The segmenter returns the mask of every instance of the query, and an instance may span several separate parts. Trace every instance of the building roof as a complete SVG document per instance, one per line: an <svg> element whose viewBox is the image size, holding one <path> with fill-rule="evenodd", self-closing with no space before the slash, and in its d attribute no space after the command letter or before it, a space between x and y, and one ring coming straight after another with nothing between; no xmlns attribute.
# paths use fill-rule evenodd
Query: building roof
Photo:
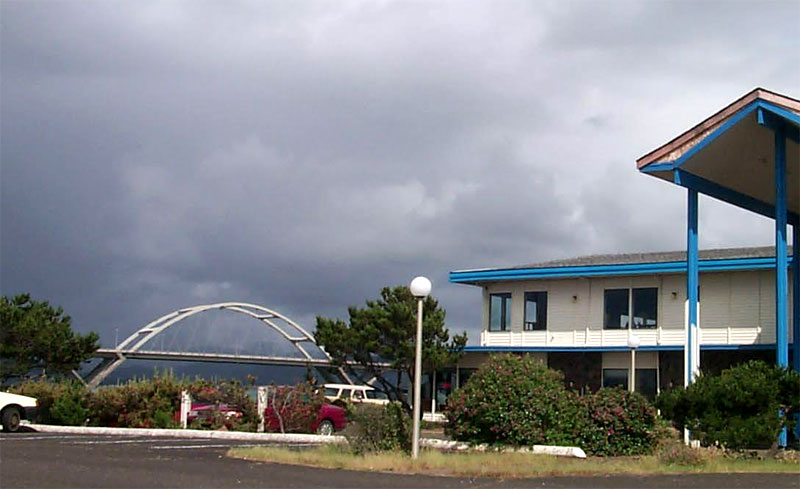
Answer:
<svg viewBox="0 0 800 489"><path fill-rule="evenodd" d="M669 251L665 252L634 253L591 255L516 266L511 268L529 268L560 267L602 265L631 264L658 263L681 261L686 261L686 251ZM754 258L775 258L774 246L733 248L702 250L698 253L700 260L737 259Z"/></svg>
<svg viewBox="0 0 800 489"><path fill-rule="evenodd" d="M450 273L450 282L474 284L499 281L600 276L609 276L678 273L686 273L686 251L669 251L663 252L593 255L500 268L479 269L455 271ZM761 247L735 248L704 250L700 251L700 270L705 272L767 269L775 267L775 257L774 246ZM791 263L791 249L789 259Z"/></svg>
<svg viewBox="0 0 800 489"><path fill-rule="evenodd" d="M775 179L776 157L780 152L785 160L785 196L788 223L797 224L800 220L800 107L800 100L760 88L756 88L698 124L637 160L637 168L642 172L771 218L775 218L777 189ZM777 149L778 138L785 142L782 150Z"/></svg>

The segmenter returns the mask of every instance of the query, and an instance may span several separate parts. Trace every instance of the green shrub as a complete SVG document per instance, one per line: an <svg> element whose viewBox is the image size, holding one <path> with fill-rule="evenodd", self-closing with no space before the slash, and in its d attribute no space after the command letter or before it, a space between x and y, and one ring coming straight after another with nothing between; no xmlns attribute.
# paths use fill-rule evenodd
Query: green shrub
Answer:
<svg viewBox="0 0 800 489"><path fill-rule="evenodd" d="M84 410L91 392L81 384L73 380L67 380L55 381L43 379L38 380L27 380L11 387L11 392L36 398L38 408L36 422L46 424L83 424L88 413L82 411L74 417L70 415L67 404L78 404ZM52 413L55 407L56 413Z"/></svg>
<svg viewBox="0 0 800 489"><path fill-rule="evenodd" d="M352 451L357 454L372 453L386 451L401 451L410 452L411 442L412 422L411 418L400 403L394 402L386 405L360 404L353 406L347 427L344 434Z"/></svg>
<svg viewBox="0 0 800 489"><path fill-rule="evenodd" d="M566 390L561 373L547 368L544 364L527 356L500 355L491 357L469 380L464 386L449 397L445 412L449 422L445 431L456 440L479 443L518 445L551 444L574 444L587 422L585 410L581 407L577 394Z"/></svg>
<svg viewBox="0 0 800 489"><path fill-rule="evenodd" d="M695 467L705 465L711 457L707 449L696 448L685 445L682 441L676 440L672 440L671 442L662 444L657 447L656 454L657 458L661 463L669 465L688 466L693 466Z"/></svg>
<svg viewBox="0 0 800 489"><path fill-rule="evenodd" d="M782 428L787 427L791 430L794 425L794 415L800 408L800 374L758 361L751 361L724 371L718 376L700 376L686 389L681 388L660 394L655 403L666 418L672 420L678 429L687 428L706 446L721 445L730 449L763 448L774 445ZM779 416L781 410L785 415Z"/></svg>
<svg viewBox="0 0 800 489"><path fill-rule="evenodd" d="M584 450L599 455L635 455L651 453L657 440L657 427L658 421L657 412L641 394L616 388L602 388L595 393L583 396L583 401L589 420L581 435L581 445Z"/></svg>
<svg viewBox="0 0 800 489"><path fill-rule="evenodd" d="M89 412L87 408L88 400L91 392L81 384L76 383L72 383L62 390L60 394L54 401L50 411L51 422L58 425L79 426L84 424L88 419Z"/></svg>
<svg viewBox="0 0 800 489"><path fill-rule="evenodd" d="M169 373L155 375L152 379L135 379L120 385L112 386L105 386L98 389L89 401L89 411L91 423L95 425L118 427L147 428L156 427L155 419L156 413L162 412L171 413L178 413L180 405L180 394L182 390L188 388L188 383L184 380L179 380ZM159 419L158 424L165 424L163 419Z"/></svg>

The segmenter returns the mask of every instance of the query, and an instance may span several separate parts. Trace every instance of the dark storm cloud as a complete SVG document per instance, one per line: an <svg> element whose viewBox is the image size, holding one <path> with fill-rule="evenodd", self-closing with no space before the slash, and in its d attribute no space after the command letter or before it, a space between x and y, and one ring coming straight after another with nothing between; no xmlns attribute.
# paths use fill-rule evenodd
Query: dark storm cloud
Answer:
<svg viewBox="0 0 800 489"><path fill-rule="evenodd" d="M2 2L2 293L28 292L66 307L80 330L99 330L106 345L158 316L187 305L225 300L250 301L280 310L312 328L315 315L345 316L347 307L376 296L381 286L407 283L415 274L429 274L454 330L468 329L476 343L481 294L475 288L447 284L447 271L473 267L504 266L589 253L681 248L684 193L635 171L634 160L757 85L796 95L800 82L800 40L784 34L796 28L797 2L775 3L757 12L740 3L643 2L603 4L584 2L407 3L403 2L75 2ZM769 224L757 220L745 231L730 219L733 211L704 201L708 229L700 244L719 246L770 242ZM746 28L769 11L770 32Z"/></svg>

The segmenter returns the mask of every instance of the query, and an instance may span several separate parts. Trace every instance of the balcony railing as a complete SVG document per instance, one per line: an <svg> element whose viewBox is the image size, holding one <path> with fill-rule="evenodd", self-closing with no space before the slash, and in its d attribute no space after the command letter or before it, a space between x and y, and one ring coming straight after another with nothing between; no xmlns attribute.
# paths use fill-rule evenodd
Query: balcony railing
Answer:
<svg viewBox="0 0 800 489"><path fill-rule="evenodd" d="M610 347L627 346L628 330L606 330L582 329L570 331L533 331L515 332L505 331L481 332L480 346L505 347ZM701 345L745 345L774 344L776 340L774 328L729 328L700 328ZM684 329L658 329L641 329L632 331L640 338L642 346L665 346L684 345Z"/></svg>

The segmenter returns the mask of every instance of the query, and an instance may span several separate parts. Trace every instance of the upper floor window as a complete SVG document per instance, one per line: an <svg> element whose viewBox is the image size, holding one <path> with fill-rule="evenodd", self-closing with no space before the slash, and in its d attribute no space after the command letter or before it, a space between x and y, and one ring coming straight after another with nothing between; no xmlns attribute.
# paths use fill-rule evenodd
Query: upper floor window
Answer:
<svg viewBox="0 0 800 489"><path fill-rule="evenodd" d="M511 293L497 293L495 294L490 294L489 315L489 331L506 331L510 329L511 315Z"/></svg>
<svg viewBox="0 0 800 489"><path fill-rule="evenodd" d="M546 330L547 310L547 292L525 292L525 304L524 331Z"/></svg>
<svg viewBox="0 0 800 489"><path fill-rule="evenodd" d="M630 317L634 317L632 327L636 329L649 329L657 327L657 312L658 288L635 288L631 289L605 289L604 306L604 329L628 329L631 325Z"/></svg>

